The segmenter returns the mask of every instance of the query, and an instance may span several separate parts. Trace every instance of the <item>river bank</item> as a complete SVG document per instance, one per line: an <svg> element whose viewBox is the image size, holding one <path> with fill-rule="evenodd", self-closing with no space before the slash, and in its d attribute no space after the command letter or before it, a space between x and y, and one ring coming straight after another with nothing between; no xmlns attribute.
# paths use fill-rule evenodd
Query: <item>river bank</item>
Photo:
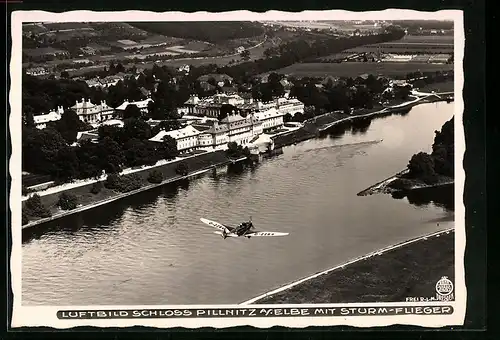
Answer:
<svg viewBox="0 0 500 340"><path fill-rule="evenodd" d="M404 177L409 173L409 169L405 169L392 176L369 187L359 192L356 196L366 196L376 194L393 194L401 192L407 192L417 190L435 188L451 185L454 185L454 179L446 176L440 176L436 179L436 183L430 184L426 183L422 180L418 179L406 178Z"/></svg>
<svg viewBox="0 0 500 340"><path fill-rule="evenodd" d="M250 304L296 304L382 302L404 302L408 298L432 298L436 296L435 285L440 278L445 276L454 282L454 229L449 229L411 240L407 242L377 251L301 280L241 303L245 305Z"/></svg>
<svg viewBox="0 0 500 340"><path fill-rule="evenodd" d="M417 96L413 96L414 99L394 105L376 107L372 109L362 109L354 110L351 114L347 114L340 111L330 112L304 121L304 126L297 130L276 136L272 136L276 147L281 147L297 143L317 137L322 133L328 132L329 129L344 123L348 123L368 121L373 118L399 113L407 113L414 106L427 103L434 102L446 101L448 97L437 94L422 93Z"/></svg>
<svg viewBox="0 0 500 340"><path fill-rule="evenodd" d="M223 150L202 154L184 159L183 162L187 164L189 171L187 175L183 176L177 174L176 170L179 162L172 162L149 169L135 172L140 177L142 186L138 189L123 193L104 187L97 193L92 193L93 183L88 184L40 196L41 203L52 213L52 217L43 218L31 217L29 223L23 225L22 230L66 216L77 213L133 195L153 188L184 179L186 179L212 169L245 159L231 160ZM62 192L76 196L78 200L78 208L65 211L60 209L57 204L60 196ZM148 182L148 176L152 170L161 172L164 180L160 183L152 183Z"/></svg>

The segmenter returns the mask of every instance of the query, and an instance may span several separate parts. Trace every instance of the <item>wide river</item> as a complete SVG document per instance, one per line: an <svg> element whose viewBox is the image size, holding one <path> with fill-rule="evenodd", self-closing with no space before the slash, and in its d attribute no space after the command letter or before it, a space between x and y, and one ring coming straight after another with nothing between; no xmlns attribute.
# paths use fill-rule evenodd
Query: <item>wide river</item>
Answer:
<svg viewBox="0 0 500 340"><path fill-rule="evenodd" d="M358 192L406 167L411 156L420 151L430 151L435 131L453 116L453 104L433 103L416 106L407 114L375 119L362 131L347 131L342 134L308 141L284 148L282 154L261 162L257 167L237 173L207 174L186 184L166 186L36 228L23 236L22 305L103 305L228 304L239 303L286 283L390 245L453 226L454 213L437 204L412 204L406 199L395 199L388 195L356 196ZM290 236L246 239L223 239L198 220L203 216L232 226L250 217L259 230L289 232Z"/></svg>

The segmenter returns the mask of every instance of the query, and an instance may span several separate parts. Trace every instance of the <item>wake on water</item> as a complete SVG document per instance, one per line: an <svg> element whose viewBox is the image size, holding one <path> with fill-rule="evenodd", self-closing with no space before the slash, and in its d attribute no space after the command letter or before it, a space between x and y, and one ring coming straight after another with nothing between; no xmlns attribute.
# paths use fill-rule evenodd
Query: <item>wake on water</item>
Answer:
<svg viewBox="0 0 500 340"><path fill-rule="evenodd" d="M372 145L377 144L383 141L382 139L378 140L368 141L362 142L348 143L344 144L334 145L317 148L305 150L304 152L311 152L320 151L328 149L336 149L349 147L362 146Z"/></svg>

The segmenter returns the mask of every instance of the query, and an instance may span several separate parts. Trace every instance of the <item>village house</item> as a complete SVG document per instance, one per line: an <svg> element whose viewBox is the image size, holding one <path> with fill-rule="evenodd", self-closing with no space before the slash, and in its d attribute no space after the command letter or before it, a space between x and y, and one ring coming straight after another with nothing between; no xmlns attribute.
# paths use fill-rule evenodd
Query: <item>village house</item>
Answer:
<svg viewBox="0 0 500 340"><path fill-rule="evenodd" d="M28 75L35 76L40 76L49 74L49 72L46 68L42 67L33 67L35 68L30 68L26 70L26 74Z"/></svg>
<svg viewBox="0 0 500 340"><path fill-rule="evenodd" d="M97 143L98 141L99 136L98 133L90 131L85 131L83 132L78 132L77 134L76 141L74 144L74 145L79 144L85 141L89 141L93 143Z"/></svg>
<svg viewBox="0 0 500 340"><path fill-rule="evenodd" d="M233 78L226 74L206 74L208 75L203 75L201 76L197 79L200 83L200 85L209 84L213 78L214 82L215 80L215 84L221 87L225 86L227 84L232 84L233 82Z"/></svg>
<svg viewBox="0 0 500 340"><path fill-rule="evenodd" d="M123 75L116 74L118 75L109 76L102 78L93 78L89 80L86 80L86 82L89 87L102 88L106 88L117 85L119 81L123 81L124 77Z"/></svg>
<svg viewBox="0 0 500 340"><path fill-rule="evenodd" d="M110 76L98 80L101 88L106 88L117 85L119 81L124 80L120 78L114 76Z"/></svg>
<svg viewBox="0 0 500 340"><path fill-rule="evenodd" d="M86 47L81 47L80 50L81 50L83 54L88 55L94 55L96 54L96 50L93 48L89 46L84 46Z"/></svg>
<svg viewBox="0 0 500 340"><path fill-rule="evenodd" d="M128 106L129 105L134 105L138 107L141 112L141 113L146 114L148 111L148 107L149 103L154 101L150 98L140 101L130 102L127 100L119 106L114 109L119 117L123 117L123 113Z"/></svg>
<svg viewBox="0 0 500 340"><path fill-rule="evenodd" d="M100 79L94 78L85 81L88 87L93 88L98 88L102 87L102 85L99 80Z"/></svg>
<svg viewBox="0 0 500 340"><path fill-rule="evenodd" d="M183 73L188 74L190 71L190 66L188 65L183 65L179 67L178 70L180 72L185 72Z"/></svg>
<svg viewBox="0 0 500 340"><path fill-rule="evenodd" d="M72 63L75 64L81 65L86 64L91 64L92 62L88 59L75 59L77 60L73 60Z"/></svg>
<svg viewBox="0 0 500 340"><path fill-rule="evenodd" d="M62 106L59 106L56 111L52 111L46 114L38 115L34 115L33 117L36 128L41 129L42 129L46 128L47 124L48 123L58 121L60 120L64 111Z"/></svg>

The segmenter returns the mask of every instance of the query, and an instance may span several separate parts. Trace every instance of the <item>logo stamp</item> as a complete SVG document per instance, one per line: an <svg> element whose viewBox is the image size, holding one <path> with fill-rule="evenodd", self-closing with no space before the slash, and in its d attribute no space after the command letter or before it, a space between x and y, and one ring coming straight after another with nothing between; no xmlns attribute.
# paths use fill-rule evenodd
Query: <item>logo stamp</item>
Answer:
<svg viewBox="0 0 500 340"><path fill-rule="evenodd" d="M445 276L443 276L436 284L435 288L436 290L437 295L437 299L443 301L449 301L454 299L453 293L454 287L453 282L450 280Z"/></svg>

